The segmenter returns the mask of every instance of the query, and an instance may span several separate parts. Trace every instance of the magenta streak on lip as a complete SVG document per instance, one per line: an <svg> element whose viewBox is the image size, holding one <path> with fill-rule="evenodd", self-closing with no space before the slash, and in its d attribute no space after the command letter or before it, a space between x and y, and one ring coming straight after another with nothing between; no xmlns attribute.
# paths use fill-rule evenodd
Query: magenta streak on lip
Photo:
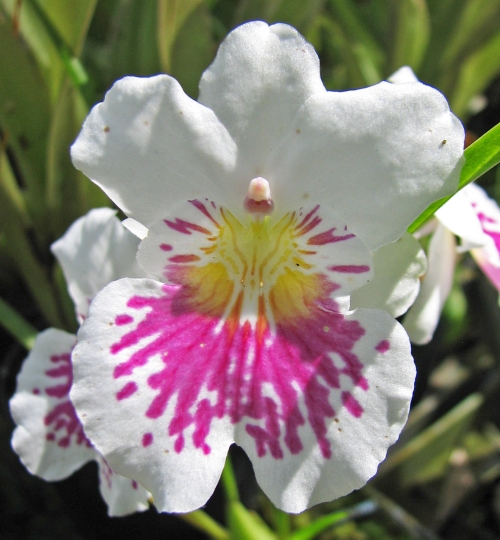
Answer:
<svg viewBox="0 0 500 540"><path fill-rule="evenodd" d="M134 394L137 390L138 389L137 384L133 381L129 381L121 390L117 392L116 396L117 400L122 401L120 400L125 399L129 397Z"/></svg>
<svg viewBox="0 0 500 540"><path fill-rule="evenodd" d="M335 272L344 273L351 273L356 274L365 273L370 271L370 267L367 265L338 265L334 266L328 267L328 270Z"/></svg>
<svg viewBox="0 0 500 540"><path fill-rule="evenodd" d="M127 314L120 316L119 316L115 318L115 324L119 326L130 324L134 319L129 315L125 315Z"/></svg>
<svg viewBox="0 0 500 540"><path fill-rule="evenodd" d="M164 285L161 298L133 296L126 305L132 310L147 309L144 320L111 347L111 354L122 352L146 339L148 343L131 354L129 358L115 367L114 378L128 377L159 354L166 366L158 372L149 376L148 385L156 393L145 413L146 418L155 419L163 415L170 400L176 394L177 400L173 416L168 427L168 434L175 438L174 450L181 453L185 444L184 431L194 426L193 444L207 455L212 450L206 441L213 420L228 416L232 423L244 422L247 433L254 438L258 455L263 457L267 451L277 460L284 456L283 443L293 455L298 453L304 448L298 429L308 421L316 437L323 456L330 459L333 451L327 438L327 419L337 415L331 401L340 408L346 403L347 411L357 419L363 411L353 397L340 397L355 386L367 391L368 384L362 373L363 365L351 350L366 332L357 321L346 321L333 300L327 299L311 306L311 317L294 321L293 325L278 325L274 336L266 324L258 330L246 322L235 324L227 322L215 333L219 320L186 309L181 286ZM204 387L216 395L214 403L199 397ZM307 419L300 410L295 385L301 390ZM277 399L265 395L264 385L273 386ZM144 434L143 447L150 441ZM331 354L335 355L338 366L332 361ZM330 332L322 330L327 324Z"/></svg>
<svg viewBox="0 0 500 540"><path fill-rule="evenodd" d="M50 361L57 366L44 372L48 377L56 379L65 378L64 382L45 388L45 394L53 398L60 400L44 418L44 424L52 429L46 436L47 440L57 442L59 447L64 448L70 446L73 436L75 441L78 446L84 444L91 448L92 445L85 435L73 405L69 398L69 394L73 379L71 360L71 353L68 352L63 354L50 356ZM57 437L59 433L59 440Z"/></svg>

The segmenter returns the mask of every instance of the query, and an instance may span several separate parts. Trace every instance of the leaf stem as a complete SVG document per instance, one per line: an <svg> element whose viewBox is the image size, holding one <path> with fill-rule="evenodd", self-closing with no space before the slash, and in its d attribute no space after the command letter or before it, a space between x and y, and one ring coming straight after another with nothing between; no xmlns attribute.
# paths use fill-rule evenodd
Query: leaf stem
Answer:
<svg viewBox="0 0 500 540"><path fill-rule="evenodd" d="M28 322L13 308L5 301L0 296L0 325L4 327L16 340L28 350L32 349L38 331Z"/></svg>
<svg viewBox="0 0 500 540"><path fill-rule="evenodd" d="M239 494L238 489L230 456L228 453L224 467L221 478L222 483L225 493L228 502L235 501L239 501Z"/></svg>
<svg viewBox="0 0 500 540"><path fill-rule="evenodd" d="M231 540L228 531L202 510L197 510L192 512L184 514L176 514L177 517L196 528L206 533L207 535L216 540Z"/></svg>

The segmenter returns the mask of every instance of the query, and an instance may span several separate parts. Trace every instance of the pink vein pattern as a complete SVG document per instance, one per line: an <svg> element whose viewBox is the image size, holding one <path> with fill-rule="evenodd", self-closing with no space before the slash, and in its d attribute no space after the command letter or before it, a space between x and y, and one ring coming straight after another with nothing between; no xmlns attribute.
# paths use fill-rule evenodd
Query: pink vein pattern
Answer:
<svg viewBox="0 0 500 540"><path fill-rule="evenodd" d="M44 389L46 395L59 400L52 409L44 418L44 422L47 428L46 440L55 442L60 448L67 448L73 443L92 447L92 445L86 437L73 405L69 398L69 394L73 380L72 366L71 361L71 353L65 353L58 355L51 355L50 360L54 367L45 371L46 376L52 379L61 379L55 384ZM33 392L38 395L41 391L36 387Z"/></svg>
<svg viewBox="0 0 500 540"><path fill-rule="evenodd" d="M316 276L320 281L322 293L319 299L309 306L310 314L307 318L295 317L278 324L274 332L267 323L266 310L272 309L275 320L283 320L279 315L279 299L270 294L270 306L260 297L258 322L253 326L247 321L240 323L238 303L220 329L220 318L197 312L187 300L182 286L164 285L162 297L135 296L129 299L127 306L131 311L147 309L146 316L110 348L112 355L135 348L127 360L116 366L113 378L128 380L117 394L117 399L126 399L133 395L131 381L135 370L160 354L165 367L149 377L147 384L154 394L145 413L146 418L156 419L164 415L169 401L177 394L176 406L168 427L168 436L174 438L174 450L179 453L185 446L185 431L193 425L192 443L207 455L212 450L206 440L213 420L227 416L233 424L244 422L246 431L255 441L257 454L262 457L268 452L276 459L284 458L285 447L292 454L297 454L304 448L298 428L308 422L326 459L332 457L332 448L327 436L327 419L335 418L338 413L331 401L344 408L356 419L363 415L363 409L350 392L355 386L368 391L368 383L362 374L363 364L351 350L366 332L357 321L348 321L338 311L337 305L329 296L335 286L322 276ZM153 434L141 434L143 447L153 444ZM215 393L216 399L211 401L200 396L205 389ZM264 387L271 385L275 397L267 394ZM142 340L147 340L147 345L136 347ZM336 399L329 399L332 392L336 393Z"/></svg>

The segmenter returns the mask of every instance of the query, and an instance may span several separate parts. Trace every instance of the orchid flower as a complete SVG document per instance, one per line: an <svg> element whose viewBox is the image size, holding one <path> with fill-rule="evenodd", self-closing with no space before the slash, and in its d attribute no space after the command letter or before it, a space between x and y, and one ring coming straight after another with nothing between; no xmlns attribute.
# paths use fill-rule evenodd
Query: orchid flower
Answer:
<svg viewBox="0 0 500 540"><path fill-rule="evenodd" d="M186 96L177 82L167 75L144 78L127 77L114 84L102 103L93 108L72 148L72 161L130 217L129 226L147 232L137 254L140 266L159 279L122 279L110 284L94 298L73 354L75 380L70 394L88 436L116 472L136 479L152 492L159 511L188 512L203 505L216 487L231 443L240 445L252 461L259 485L278 508L297 513L312 505L339 497L365 484L398 437L407 417L416 372L406 332L386 311L361 308L349 312L350 293L370 280L373 272L372 251L399 239L410 224L432 201L456 190L462 159L463 129L440 93L420 83L397 85L384 82L367 89L338 93L326 91L320 79L319 62L314 49L289 25L254 22L237 27L222 43L214 61L201 78L198 102Z"/></svg>
<svg viewBox="0 0 500 540"><path fill-rule="evenodd" d="M39 334L32 350L24 362L18 378L16 392L10 401L11 412L17 427L13 433L12 446L30 472L50 481L63 480L92 459L98 463L100 491L107 505L109 516L118 516L148 509L148 492L134 481L116 474L86 436L69 397L73 377L71 358L71 353L77 337L53 327ZM80 323L86 317L90 301L99 290L112 280L124 276L146 276L145 272L138 267L135 257L139 241L123 227L112 209L103 208L92 211L75 222L63 237L52 245L52 250L62 266Z"/></svg>
<svg viewBox="0 0 500 540"><path fill-rule="evenodd" d="M424 344L430 341L438 324L442 309L452 287L457 254L470 251L479 266L497 289L500 290L500 209L494 200L489 198L483 189L474 184L469 184L454 196L436 212L434 222L426 225L421 235L433 232L429 245L429 269L422 282L421 291L414 304L408 312L404 320L404 325L412 341L417 344ZM460 245L457 245L456 237L460 238Z"/></svg>

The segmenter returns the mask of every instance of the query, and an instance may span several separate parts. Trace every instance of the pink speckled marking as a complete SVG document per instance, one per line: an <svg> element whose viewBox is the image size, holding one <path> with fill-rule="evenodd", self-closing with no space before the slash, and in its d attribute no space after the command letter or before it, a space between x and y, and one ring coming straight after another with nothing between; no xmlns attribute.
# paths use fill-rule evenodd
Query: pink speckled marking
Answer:
<svg viewBox="0 0 500 540"><path fill-rule="evenodd" d="M70 446L73 440L78 445L84 444L91 448L92 445L85 435L73 405L69 398L69 394L73 379L71 360L71 353L68 352L63 354L50 356L50 361L56 366L44 372L48 377L56 379L64 379L58 384L45 388L44 393L49 396L60 400L44 418L44 423L48 429L46 439L57 443L59 447L66 448Z"/></svg>
<svg viewBox="0 0 500 540"><path fill-rule="evenodd" d="M173 250L173 246L172 245L163 243L164 244L160 244L160 249L167 252L167 251L171 251Z"/></svg>
<svg viewBox="0 0 500 540"><path fill-rule="evenodd" d="M330 459L332 452L327 436L327 420L337 415L329 399L333 391L335 400L357 419L363 410L349 392L354 386L367 390L368 384L362 373L363 365L351 350L366 332L357 321L347 321L327 294L336 287L325 279L326 294L310 306L310 316L306 319L297 317L284 324L277 324L275 333L271 332L265 310L270 310L261 296L259 321L254 327L247 321L239 323L239 313L233 320L229 319L220 327L220 319L192 311L186 301L186 294L182 286L164 285L161 298L133 296L126 305L132 310L147 310L145 317L136 327L111 346L112 355L134 347L128 360L117 365L114 371L114 379L133 376L135 370L146 364L154 357L161 356L165 367L149 377L147 383L156 394L145 413L146 418L157 419L163 415L170 400L176 394L176 407L168 427L168 435L175 438L174 451L181 452L185 445L184 431L193 426L192 440L195 447L207 455L211 449L206 441L213 420L228 416L232 423L244 422L246 432L254 438L258 456L264 456L268 451L276 460L284 457L284 446L294 455L304 449L298 427L309 423L324 457ZM205 388L216 396L213 402L198 397ZM267 384L273 387L276 398L269 397L263 389ZM299 405L299 397L296 387L300 389L305 417ZM149 443L151 433L143 435L142 444ZM147 345L136 347L143 340L147 340Z"/></svg>
<svg viewBox="0 0 500 540"><path fill-rule="evenodd" d="M132 323L134 319L129 315L125 314L121 315L118 315L115 319L115 323L116 325L120 326Z"/></svg>
<svg viewBox="0 0 500 540"><path fill-rule="evenodd" d="M133 489L136 490L138 489L138 483L134 480L132 480L131 483Z"/></svg>
<svg viewBox="0 0 500 540"><path fill-rule="evenodd" d="M332 266L327 269L335 272L344 273L351 273L356 274L365 273L370 271L370 267L366 265L339 265L335 266Z"/></svg>
<svg viewBox="0 0 500 540"><path fill-rule="evenodd" d="M377 344L375 348L378 352L382 353L386 353L389 349L390 351L390 342L387 340L382 340Z"/></svg>
<svg viewBox="0 0 500 540"><path fill-rule="evenodd" d="M151 433L145 433L142 438L142 445L143 447L147 447L151 445L153 441L153 434Z"/></svg>
<svg viewBox="0 0 500 540"><path fill-rule="evenodd" d="M35 395L40 395L41 392L39 388L33 388L32 393Z"/></svg>
<svg viewBox="0 0 500 540"><path fill-rule="evenodd" d="M137 384L133 381L129 381L131 382L126 383L124 387L119 391L117 392L116 397L119 401L127 398L134 394L137 390L138 389Z"/></svg>

